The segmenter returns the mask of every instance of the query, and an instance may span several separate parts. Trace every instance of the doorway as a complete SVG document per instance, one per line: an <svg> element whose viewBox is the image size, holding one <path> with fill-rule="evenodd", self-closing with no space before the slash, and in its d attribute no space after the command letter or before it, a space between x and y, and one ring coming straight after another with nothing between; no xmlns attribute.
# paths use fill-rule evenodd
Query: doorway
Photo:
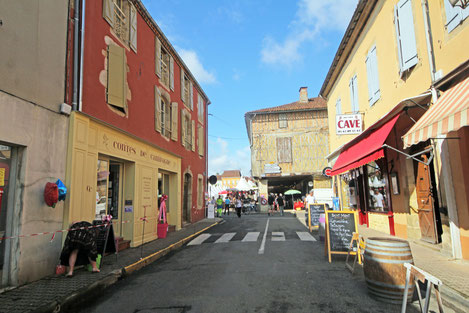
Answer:
<svg viewBox="0 0 469 313"><path fill-rule="evenodd" d="M192 177L190 174L186 173L184 176L183 189L183 223L190 223L191 221L191 217L192 195Z"/></svg>
<svg viewBox="0 0 469 313"><path fill-rule="evenodd" d="M435 244L441 242L441 235L442 231L440 215L439 214L437 194L434 191L433 185L434 179L434 173L432 172L433 166L424 164L420 162L417 163L416 189L418 208L418 215L421 234L421 240ZM422 157L423 162L427 162L428 156L424 154Z"/></svg>

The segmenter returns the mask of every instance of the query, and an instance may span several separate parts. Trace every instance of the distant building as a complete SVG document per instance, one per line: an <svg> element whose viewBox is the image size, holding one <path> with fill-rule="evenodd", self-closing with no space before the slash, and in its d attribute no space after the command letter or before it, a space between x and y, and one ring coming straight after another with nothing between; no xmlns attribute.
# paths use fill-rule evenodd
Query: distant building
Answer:
<svg viewBox="0 0 469 313"><path fill-rule="evenodd" d="M328 140L327 104L321 97L308 98L307 87L301 87L298 101L284 105L252 111L245 114L246 126L251 148L251 164L252 176L260 182L259 190L261 195L271 191L281 192L291 188L295 188L305 192L310 188L331 188L330 180L322 175L322 171L327 165L326 157L329 153Z"/></svg>
<svg viewBox="0 0 469 313"><path fill-rule="evenodd" d="M220 176L221 179L224 185L228 188L235 188L237 185L241 177L241 171L239 170L225 170Z"/></svg>

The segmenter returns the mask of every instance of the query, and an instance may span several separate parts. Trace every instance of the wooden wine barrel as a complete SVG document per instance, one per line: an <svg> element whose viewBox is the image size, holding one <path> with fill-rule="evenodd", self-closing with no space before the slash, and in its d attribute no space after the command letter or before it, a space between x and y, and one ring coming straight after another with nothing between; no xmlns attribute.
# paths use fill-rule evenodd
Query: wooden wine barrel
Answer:
<svg viewBox="0 0 469 313"><path fill-rule="evenodd" d="M369 293L378 300L384 302L398 304L402 303L403 295L405 287L406 269L403 263L409 263L414 264L410 247L408 242L404 240L389 238L370 237L366 241L366 246L364 256L364 273ZM412 298L414 287L414 281L411 279L408 296L408 301Z"/></svg>

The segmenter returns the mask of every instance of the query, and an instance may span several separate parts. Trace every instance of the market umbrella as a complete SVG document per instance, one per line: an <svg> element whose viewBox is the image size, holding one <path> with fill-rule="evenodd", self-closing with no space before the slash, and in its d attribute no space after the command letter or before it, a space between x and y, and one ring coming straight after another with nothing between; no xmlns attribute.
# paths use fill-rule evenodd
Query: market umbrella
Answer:
<svg viewBox="0 0 469 313"><path fill-rule="evenodd" d="M293 195L297 194L301 194L301 192L297 190L291 189L287 191L283 194L287 195L291 195L292 197L292 206L294 203Z"/></svg>
<svg viewBox="0 0 469 313"><path fill-rule="evenodd" d="M217 194L221 195L229 193L225 190L221 191Z"/></svg>

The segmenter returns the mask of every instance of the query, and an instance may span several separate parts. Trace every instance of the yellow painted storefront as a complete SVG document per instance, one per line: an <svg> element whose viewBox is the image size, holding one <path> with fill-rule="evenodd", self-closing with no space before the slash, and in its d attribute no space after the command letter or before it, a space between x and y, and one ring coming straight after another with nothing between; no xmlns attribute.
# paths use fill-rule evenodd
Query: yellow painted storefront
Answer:
<svg viewBox="0 0 469 313"><path fill-rule="evenodd" d="M76 221L92 221L100 218L100 214L110 214L111 207L115 214L113 219L115 235L131 241L131 246L134 247L157 238L158 196L164 193L168 195L168 223L180 230L181 224L181 161L179 157L148 144L130 135L99 122L79 112L72 112L70 120L70 125L66 184L69 188L69 193L64 214L64 223L65 227Z"/></svg>

